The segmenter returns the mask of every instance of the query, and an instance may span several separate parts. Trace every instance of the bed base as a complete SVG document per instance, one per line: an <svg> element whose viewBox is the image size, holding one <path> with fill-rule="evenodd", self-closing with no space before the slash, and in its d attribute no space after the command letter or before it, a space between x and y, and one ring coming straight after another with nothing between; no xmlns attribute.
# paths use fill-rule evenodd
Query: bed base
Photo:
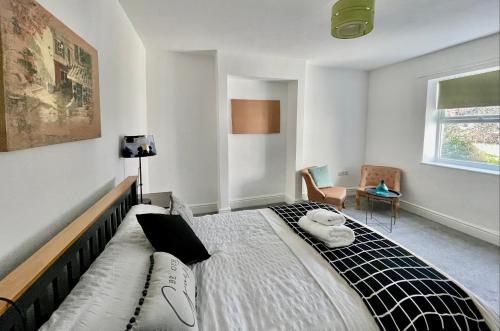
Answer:
<svg viewBox="0 0 500 331"><path fill-rule="evenodd" d="M4 331L31 330L36 330L45 323L76 284L81 276L104 249L107 243L112 237L132 206L137 204L137 177L129 177L101 199L83 214L71 223L34 254L0 281L0 297L7 299L0 302L0 330ZM7 303L10 299L14 304Z"/></svg>

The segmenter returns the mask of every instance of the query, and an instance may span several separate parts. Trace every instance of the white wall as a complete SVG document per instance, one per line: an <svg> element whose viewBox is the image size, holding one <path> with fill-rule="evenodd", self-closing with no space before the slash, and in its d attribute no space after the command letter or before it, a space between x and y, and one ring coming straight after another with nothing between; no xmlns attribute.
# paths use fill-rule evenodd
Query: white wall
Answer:
<svg viewBox="0 0 500 331"><path fill-rule="evenodd" d="M204 211L203 206L213 207L217 200L217 134L215 93L215 55L203 53L179 53L148 49L147 58L148 131L155 136L158 155L149 159L150 181L150 192L172 191L194 207L195 211L200 212Z"/></svg>
<svg viewBox="0 0 500 331"><path fill-rule="evenodd" d="M305 66L305 61L220 52L214 57L215 52L172 52L153 49L147 49L147 60L148 132L155 135L158 155L149 159L150 192L172 191L188 202L195 212L217 211L217 205L229 207L230 201L263 195L285 194L287 186L292 193L296 186L285 182L295 180L294 172L297 159L297 145L302 142L297 133L297 118L303 112L303 92L298 92L303 90ZM288 110L288 105L293 105L292 116L282 116L283 133L276 138L262 137L258 143L240 136L232 140L235 144L230 148L230 100L232 92L242 98L264 98L277 96ZM248 83L252 86L249 93L242 93L249 85L243 87L244 81L235 84L236 89L231 90L228 82L233 76L287 80L287 83L269 82L259 86ZM255 154L251 160L251 149L241 149L245 144L253 145ZM243 153L232 155L229 148ZM293 121L293 130L289 130L289 121ZM264 149L274 151L264 155ZM254 163L242 162L246 159Z"/></svg>
<svg viewBox="0 0 500 331"><path fill-rule="evenodd" d="M229 195L231 201L266 196L273 196L282 201L285 193L286 153L286 118L288 110L288 82L256 80L237 78L230 78L228 82L228 99L280 100L280 134L230 134L228 146L229 150Z"/></svg>
<svg viewBox="0 0 500 331"><path fill-rule="evenodd" d="M364 71L343 69L338 69L308 65L306 73L306 90L304 122L304 166L321 165L328 165L333 184L350 188L355 187L359 184L360 176L360 169L364 162L365 155L367 98L368 94L368 73ZM348 171L348 176L339 176L338 172ZM308 191L303 186L303 192Z"/></svg>
<svg viewBox="0 0 500 331"><path fill-rule="evenodd" d="M218 209L223 212L230 210L229 187L229 153L228 140L230 121L230 102L228 96L228 79L232 76L236 76L249 78L272 79L292 81L289 85L289 96L294 95L294 100L289 100L289 104L296 103L290 110L287 115L287 158L286 181L285 185L287 200L293 201L301 196L301 183L296 171L302 166L302 131L304 104L305 61L294 59L257 55L221 51L217 51L217 71L216 75L217 97L217 133L218 173Z"/></svg>
<svg viewBox="0 0 500 331"><path fill-rule="evenodd" d="M77 215L125 177L124 161L119 158L119 139L121 135L145 131L146 121L145 49L143 45L117 0L92 0L84 1L74 0L58 1L40 0L41 4L98 50L99 54L102 131L102 137L98 139L54 145L0 154L0 171L1 175L0 198L0 278L31 254Z"/></svg>
<svg viewBox="0 0 500 331"><path fill-rule="evenodd" d="M403 198L406 202L403 207L422 215L489 241L498 244L499 224L499 176L421 164L424 135L427 80L451 74L457 71L466 71L488 63L499 63L499 34L477 40L428 55L372 71L369 78L369 104L367 134L366 161L373 164L391 165L402 168L403 172L402 186Z"/></svg>

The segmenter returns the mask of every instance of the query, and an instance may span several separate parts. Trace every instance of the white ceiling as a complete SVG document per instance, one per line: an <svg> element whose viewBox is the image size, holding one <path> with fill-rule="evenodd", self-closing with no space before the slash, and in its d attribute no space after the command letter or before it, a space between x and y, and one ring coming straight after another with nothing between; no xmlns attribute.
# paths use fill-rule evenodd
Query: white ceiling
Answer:
<svg viewBox="0 0 500 331"><path fill-rule="evenodd" d="M317 65L372 69L421 55L491 34L499 31L499 0L376 0L375 29L367 36L351 40L340 40L330 37L330 16L332 0L142 0L120 0L124 8L147 47L182 51L203 50L227 50L306 59Z"/></svg>

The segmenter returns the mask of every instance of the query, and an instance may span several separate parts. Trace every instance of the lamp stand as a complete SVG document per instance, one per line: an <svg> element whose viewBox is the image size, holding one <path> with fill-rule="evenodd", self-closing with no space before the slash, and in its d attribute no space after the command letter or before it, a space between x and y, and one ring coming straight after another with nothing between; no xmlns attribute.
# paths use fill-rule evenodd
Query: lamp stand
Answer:
<svg viewBox="0 0 500 331"><path fill-rule="evenodd" d="M143 188L142 171L142 166L141 157L139 157L139 178L140 196L140 204L151 204L151 200L149 199L143 199L143 191L142 186Z"/></svg>
<svg viewBox="0 0 500 331"><path fill-rule="evenodd" d="M143 188L142 173L142 166L141 157L139 157L139 170L140 184L139 182L140 190L140 202L142 205L143 201L143 191L142 186Z"/></svg>

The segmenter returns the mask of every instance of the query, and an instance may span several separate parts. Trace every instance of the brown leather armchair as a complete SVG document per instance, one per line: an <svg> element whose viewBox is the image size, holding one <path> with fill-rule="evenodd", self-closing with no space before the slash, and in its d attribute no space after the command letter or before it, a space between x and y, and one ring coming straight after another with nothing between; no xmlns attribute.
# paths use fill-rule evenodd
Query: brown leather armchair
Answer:
<svg viewBox="0 0 500 331"><path fill-rule="evenodd" d="M302 177L304 178L307 188L309 202L320 202L335 205L337 209L342 210L342 208L345 208L345 201L347 196L347 192L346 188L342 187L338 187L318 188L309 172L309 167L301 170Z"/></svg>
<svg viewBox="0 0 500 331"><path fill-rule="evenodd" d="M362 196L366 196L365 188L372 187L376 187L382 179L384 180L389 189L395 191L400 192L401 170L398 168L382 166L363 165L361 169L361 180L356 192L356 208L360 210L360 200ZM396 203L396 208L395 212L397 217L399 217L399 211L400 203L398 199Z"/></svg>

